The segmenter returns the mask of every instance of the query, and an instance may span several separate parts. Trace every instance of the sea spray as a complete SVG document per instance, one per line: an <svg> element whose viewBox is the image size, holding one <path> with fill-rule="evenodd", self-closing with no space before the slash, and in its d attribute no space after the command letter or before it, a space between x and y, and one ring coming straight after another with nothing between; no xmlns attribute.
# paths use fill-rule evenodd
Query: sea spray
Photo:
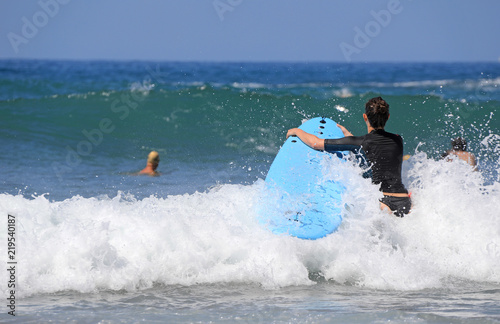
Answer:
<svg viewBox="0 0 500 324"><path fill-rule="evenodd" d="M422 153L405 162L405 181L413 195L413 212L401 219L379 209L378 199L381 195L377 186L361 176L362 172L354 163L342 163L336 158L325 160L325 176L341 178L346 185L344 219L338 231L322 239L313 241L303 240L284 235L274 235L256 220L256 206L261 198L264 184L262 180L250 185L219 185L203 193L174 195L163 198L153 196L138 200L133 196L119 193L114 197L83 198L78 196L58 202L49 201L46 196L38 196L31 199L5 194L0 195L1 211L15 214L18 222L18 236L22 242L19 261L19 292L21 296L70 290L89 292L105 290L134 290L149 288L156 284L193 285L205 283L253 283L269 288L314 284L309 275L316 272L324 279L346 285L357 285L377 289L408 290L441 287L450 284L450 279L498 283L500 229L498 216L500 192L498 184L484 185L482 175L459 161L450 162L430 160Z"/></svg>

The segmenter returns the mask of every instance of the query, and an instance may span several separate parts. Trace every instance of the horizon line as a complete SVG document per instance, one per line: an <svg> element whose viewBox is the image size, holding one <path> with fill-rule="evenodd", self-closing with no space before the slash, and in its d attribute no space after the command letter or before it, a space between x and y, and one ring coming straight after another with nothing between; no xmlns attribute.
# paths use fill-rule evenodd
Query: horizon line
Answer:
<svg viewBox="0 0 500 324"><path fill-rule="evenodd" d="M79 62L144 62L167 63L197 63L212 64L216 63L247 64L274 64L278 63L301 64L317 63L332 64L393 64L455 64L500 63L500 58L497 60L454 60L450 61L438 60L423 60L419 61L415 60L385 60L355 61L348 62L340 60L257 60L237 60L233 59L229 60L194 60L172 59L126 59L92 58L30 58L0 57L0 61L56 61Z"/></svg>

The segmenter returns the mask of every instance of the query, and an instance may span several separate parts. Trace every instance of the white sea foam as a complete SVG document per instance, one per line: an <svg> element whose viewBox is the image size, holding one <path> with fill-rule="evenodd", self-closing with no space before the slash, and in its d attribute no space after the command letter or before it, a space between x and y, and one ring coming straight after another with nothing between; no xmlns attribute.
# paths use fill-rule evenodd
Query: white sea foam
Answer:
<svg viewBox="0 0 500 324"><path fill-rule="evenodd" d="M411 81L399 82L395 82L389 85L389 86L405 88L424 87L437 87L450 85L456 83L456 81L454 80L420 80L418 81Z"/></svg>
<svg viewBox="0 0 500 324"><path fill-rule="evenodd" d="M480 143L485 150L488 151L493 152L496 156L500 155L500 135L494 134L490 134L484 138Z"/></svg>
<svg viewBox="0 0 500 324"><path fill-rule="evenodd" d="M345 113L349 112L349 108L348 110L346 107L339 105L335 105L334 108L340 112L344 112Z"/></svg>
<svg viewBox="0 0 500 324"><path fill-rule="evenodd" d="M335 96L339 97L340 98L349 98L353 96L355 96L354 95L351 89L345 87L338 90L336 90L333 92Z"/></svg>
<svg viewBox="0 0 500 324"><path fill-rule="evenodd" d="M269 86L267 85L262 83L252 82L243 83L237 82L233 82L231 85L232 87L240 89L248 89L246 88L253 89L266 88Z"/></svg>
<svg viewBox="0 0 500 324"><path fill-rule="evenodd" d="M337 232L319 240L309 241L286 236L274 235L258 224L256 212L264 186L262 179L251 185L221 185L206 192L164 197L151 197L140 200L120 193L114 198L101 197L91 198L74 197L65 201L51 202L44 196L27 199L20 196L0 195L0 210L3 215L11 214L16 216L18 284L17 291L21 296L67 290L90 292L101 290L133 290L150 287L154 284L254 283L270 289L293 285L309 285L315 283L309 279L309 273L318 273L326 279L343 284L395 290L423 289L445 285L454 280L500 283L500 183L485 186L480 172L473 172L465 163L434 161L419 153L406 162L404 168L405 182L413 193L414 208L411 214L401 219L380 211L377 200L381 195L376 186L360 176L361 171L349 162L343 163L333 157L325 163L325 177L339 180L346 184L344 220ZM6 221L0 234L1 254L6 255ZM5 270L2 282L7 282Z"/></svg>
<svg viewBox="0 0 500 324"><path fill-rule="evenodd" d="M143 95L148 95L150 91L154 89L156 85L149 80L145 80L141 82L135 82L130 85L130 90L133 91L139 92Z"/></svg>
<svg viewBox="0 0 500 324"><path fill-rule="evenodd" d="M343 225L348 228L339 235L332 235L330 239L341 240L331 246L341 246L338 250L337 257L324 267L325 276L338 282L358 284L370 287L384 289L416 289L439 287L448 279L484 281L498 283L500 279L500 213L500 187L498 182L488 187L483 185L484 180L479 172L473 172L469 166L461 161L448 162L430 160L421 152L405 163L405 181L412 192L414 206L411 214L402 219L388 217L379 211L372 203L379 193L366 190L366 185L350 186L348 194L354 206L354 212L347 216ZM353 178L353 182L360 182L359 178ZM344 243L348 240L352 241L350 245Z"/></svg>

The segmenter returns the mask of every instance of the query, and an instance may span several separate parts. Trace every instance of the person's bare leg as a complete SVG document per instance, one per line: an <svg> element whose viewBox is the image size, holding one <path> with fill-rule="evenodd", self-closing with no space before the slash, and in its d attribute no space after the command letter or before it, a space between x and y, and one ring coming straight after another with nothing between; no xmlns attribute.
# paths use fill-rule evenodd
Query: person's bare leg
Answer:
<svg viewBox="0 0 500 324"><path fill-rule="evenodd" d="M380 203L380 209L383 210L387 211L388 213L392 213L391 209L385 204L381 202Z"/></svg>

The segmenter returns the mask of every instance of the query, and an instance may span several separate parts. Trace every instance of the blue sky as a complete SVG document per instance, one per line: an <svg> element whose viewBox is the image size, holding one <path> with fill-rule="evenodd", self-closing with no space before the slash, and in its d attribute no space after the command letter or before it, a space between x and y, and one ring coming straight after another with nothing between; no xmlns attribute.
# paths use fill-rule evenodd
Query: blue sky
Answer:
<svg viewBox="0 0 500 324"><path fill-rule="evenodd" d="M309 61L361 62L388 61L437 61L444 62L467 61L500 61L500 43L498 33L500 29L500 1L496 0L228 0L40 0L5 1L0 2L0 58L140 60L209 61Z"/></svg>

